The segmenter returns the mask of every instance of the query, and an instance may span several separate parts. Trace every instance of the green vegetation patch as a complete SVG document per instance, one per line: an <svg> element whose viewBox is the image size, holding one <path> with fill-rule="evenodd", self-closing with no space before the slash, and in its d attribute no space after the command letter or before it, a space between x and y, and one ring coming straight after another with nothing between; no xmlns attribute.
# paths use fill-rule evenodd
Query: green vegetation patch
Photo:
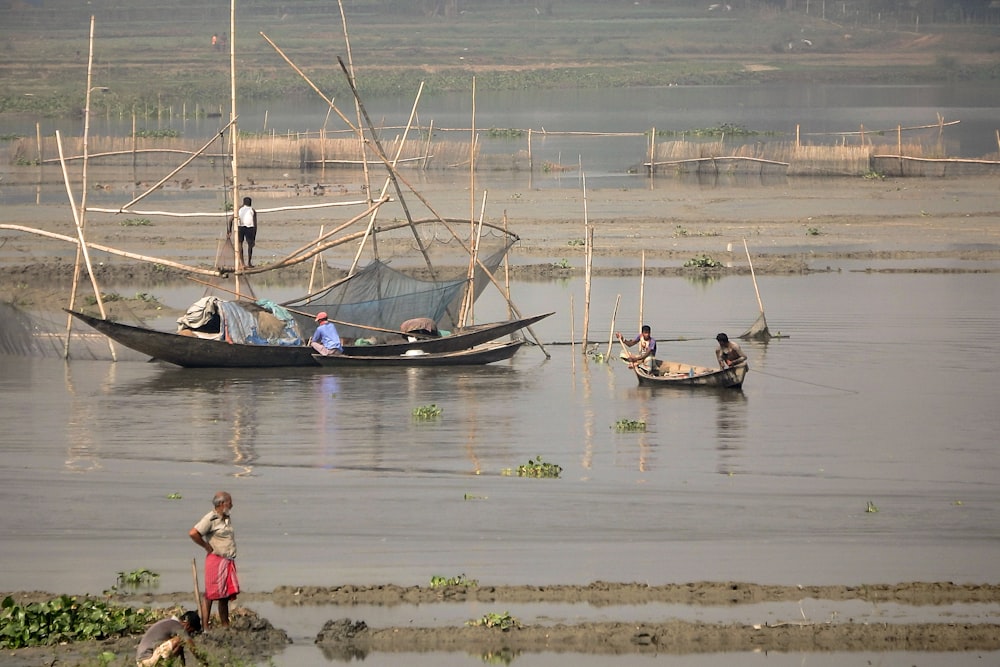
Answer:
<svg viewBox="0 0 1000 667"><path fill-rule="evenodd" d="M724 265L704 253L686 261L683 265L684 268L719 268Z"/></svg>
<svg viewBox="0 0 1000 667"><path fill-rule="evenodd" d="M541 456L537 456L535 460L529 459L527 463L519 466L516 470L516 475L522 477L551 478L558 478L562 472L562 467L556 464L544 462ZM509 476L515 474L510 468L503 470L503 474Z"/></svg>
<svg viewBox="0 0 1000 667"><path fill-rule="evenodd" d="M430 584L430 588L455 587L474 587L478 586L478 580L468 579L464 573L457 576L448 578L441 576L435 575L431 577Z"/></svg>
<svg viewBox="0 0 1000 667"><path fill-rule="evenodd" d="M646 422L638 420L624 419L619 419L611 428L620 432L646 432Z"/></svg>
<svg viewBox="0 0 1000 667"><path fill-rule="evenodd" d="M422 420L432 420L438 418L442 413L442 409L434 404L430 404L423 406L419 406L413 409L412 415L415 419Z"/></svg>
<svg viewBox="0 0 1000 667"><path fill-rule="evenodd" d="M504 631L508 631L513 628L521 628L521 623L517 618L512 616L508 611L501 613L488 613L480 618L471 620L466 622L466 626L492 628L496 628Z"/></svg>
<svg viewBox="0 0 1000 667"><path fill-rule="evenodd" d="M156 619L156 615L150 611L112 604L106 601L87 597L80 598L65 595L43 602L35 602L21 605L8 595L0 605L0 646L11 649L68 642L103 639L141 633L147 625Z"/></svg>

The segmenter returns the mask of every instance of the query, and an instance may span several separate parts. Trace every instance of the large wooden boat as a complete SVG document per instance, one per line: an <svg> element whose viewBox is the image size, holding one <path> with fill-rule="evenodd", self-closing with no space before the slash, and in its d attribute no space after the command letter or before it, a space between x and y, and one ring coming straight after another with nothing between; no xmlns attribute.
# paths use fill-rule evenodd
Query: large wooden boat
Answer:
<svg viewBox="0 0 1000 667"><path fill-rule="evenodd" d="M663 360L656 360L656 374L651 373L643 364L632 366L640 386L708 387L729 388L741 388L749 367L745 363L740 365L723 369L693 365L679 362Z"/></svg>
<svg viewBox="0 0 1000 667"><path fill-rule="evenodd" d="M162 361L189 368L259 368L293 366L314 366L318 363L313 357L314 350L307 345L282 345L235 343L224 340L185 335L126 324L67 310L72 315L123 346ZM397 357L414 350L428 354L436 354L466 350L513 333L553 314L549 313L526 318L471 326L446 336L415 341L369 345L345 346L345 356L374 357L382 356Z"/></svg>
<svg viewBox="0 0 1000 667"><path fill-rule="evenodd" d="M391 367L484 365L512 358L523 344L523 340L509 342L492 343L468 349L450 352L428 353L416 350L400 355L387 356L333 355L327 356L314 354L313 358L323 367L354 367L358 366L375 367Z"/></svg>

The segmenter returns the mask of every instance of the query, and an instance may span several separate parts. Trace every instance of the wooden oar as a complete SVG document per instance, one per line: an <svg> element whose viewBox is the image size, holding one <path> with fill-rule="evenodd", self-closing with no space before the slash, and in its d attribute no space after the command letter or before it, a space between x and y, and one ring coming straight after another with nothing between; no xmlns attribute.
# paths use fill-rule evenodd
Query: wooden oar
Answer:
<svg viewBox="0 0 1000 667"><path fill-rule="evenodd" d="M436 337L423 334L409 333L401 331L337 320L330 318L329 321L338 324L385 333L396 334L405 337L419 337L425 339L432 339ZM189 280L227 292L236 296L240 299L251 301L256 301L257 299L252 298L233 290L188 276ZM285 306L280 306L292 313L314 318L315 314L299 310Z"/></svg>

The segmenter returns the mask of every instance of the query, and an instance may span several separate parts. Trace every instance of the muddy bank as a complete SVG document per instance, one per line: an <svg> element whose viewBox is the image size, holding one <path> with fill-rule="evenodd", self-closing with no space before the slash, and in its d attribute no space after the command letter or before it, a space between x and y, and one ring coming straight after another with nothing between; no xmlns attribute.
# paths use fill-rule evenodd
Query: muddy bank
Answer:
<svg viewBox="0 0 1000 667"><path fill-rule="evenodd" d="M526 624L511 615L508 629L464 625L439 627L369 627L364 621L341 616L354 605L423 605L474 600L514 605L520 603L586 603L596 606L638 606L659 601L692 607L735 606L808 599L832 601L858 600L924 607L965 603L1000 604L1000 584L955 584L948 582L916 582L846 586L782 586L735 582L699 582L653 586L636 583L595 582L585 586L452 586L440 588L347 585L334 587L282 586L270 592L241 593L241 606L229 630L211 629L198 640L211 654L264 662L289 642L288 635L252 611L255 602L314 607L318 626L323 625L314 640L328 659L359 659L373 652L456 651L489 655L550 651L595 654L649 653L689 654L728 651L1000 651L1000 624L965 622L869 623L843 617L821 621L772 621L765 623L708 623L678 618L664 622L587 622L576 624ZM4 662L18 667L46 663L81 664L108 650L122 657L134 650L138 637L125 637L112 640L5 652ZM173 605L188 602L188 593L124 595L122 601L135 605ZM17 602L47 599L52 595L41 592L12 593Z"/></svg>
<svg viewBox="0 0 1000 667"><path fill-rule="evenodd" d="M1000 272L1000 209L997 205L996 179L985 177L924 179L792 179L776 185L700 187L665 178L644 188L592 190L587 196L587 221L594 227L594 276L638 275L644 257L647 275L714 276L750 273L745 240L757 275L790 275L839 270L933 272ZM491 190L487 221L498 223L504 218L520 239L512 249L510 276L518 280L545 280L584 274L584 196L575 190ZM64 307L72 281L75 244L26 230L34 229L72 239L75 235L67 207L22 204L5 207L5 228L0 224L0 299L34 310ZM211 271L226 264L219 224L186 218L162 219L153 216L148 225L122 227L121 216L93 213L87 219L87 241ZM255 258L260 267L244 277L261 294L270 286L307 286L315 271L311 261L272 272L267 267L311 241L328 214L309 209L268 213L281 200L261 205L261 226ZM108 306L113 318L124 308L143 316L158 305L137 303L163 289L190 283L185 272L153 262L144 262L103 252L93 252L94 274L104 293L115 293L128 303ZM429 184L420 191L442 215L459 215L467 206L467 191L444 184ZM357 251L353 242L324 253L321 274L329 281L343 274ZM459 245L436 237L430 244L436 266L460 269L468 262ZM380 255L402 270L420 267L423 261L414 247L381 244ZM384 220L405 218L397 202L381 209ZM684 266L700 258L711 258L713 266ZM84 275L80 295L93 294L89 281Z"/></svg>

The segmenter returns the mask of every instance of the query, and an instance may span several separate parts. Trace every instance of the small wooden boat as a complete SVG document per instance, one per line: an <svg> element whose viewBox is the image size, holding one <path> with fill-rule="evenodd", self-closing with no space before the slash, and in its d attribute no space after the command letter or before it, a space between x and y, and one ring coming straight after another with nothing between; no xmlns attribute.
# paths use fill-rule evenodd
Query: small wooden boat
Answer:
<svg viewBox="0 0 1000 667"><path fill-rule="evenodd" d="M640 386L712 387L729 388L740 388L748 371L748 365L744 364L724 369L692 365L678 362L663 360L656 360L656 374L651 374L644 364L633 367Z"/></svg>
<svg viewBox="0 0 1000 667"><path fill-rule="evenodd" d="M215 338L203 338L130 325L67 310L72 315L122 345L158 360L190 368L253 368L315 366L314 351L309 345L286 345L237 343ZM345 346L345 356L358 356L364 358L380 356L398 357L415 349L428 355L465 350L513 333L551 314L487 324L475 325L442 337L416 341L368 345Z"/></svg>
<svg viewBox="0 0 1000 667"><path fill-rule="evenodd" d="M524 340L510 342L489 344L464 350L438 353L426 353L419 350L413 350L405 354L390 356L331 355L327 356L316 354L312 355L316 362L325 367L393 367L483 365L512 358L524 342Z"/></svg>

